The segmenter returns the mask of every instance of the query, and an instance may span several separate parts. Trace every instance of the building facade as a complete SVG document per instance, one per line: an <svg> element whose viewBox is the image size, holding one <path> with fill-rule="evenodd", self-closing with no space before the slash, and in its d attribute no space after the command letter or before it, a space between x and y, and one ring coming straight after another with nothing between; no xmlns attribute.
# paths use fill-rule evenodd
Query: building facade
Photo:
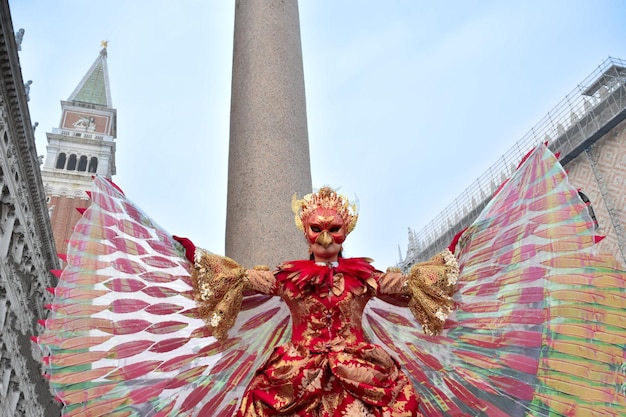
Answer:
<svg viewBox="0 0 626 417"><path fill-rule="evenodd" d="M59 404L54 400L40 366L41 354L39 347L31 340L44 330L37 322L46 318L47 312L43 306L52 302L52 295L45 289L56 285L56 279L50 270L60 268L46 205L46 199L35 144L34 131L31 121L28 106L27 88L22 77L15 34L7 0L0 0L0 242L0 417L58 416L60 412Z"/></svg>
<svg viewBox="0 0 626 417"><path fill-rule="evenodd" d="M605 237L598 246L601 252L611 253L622 265L626 265L626 155L626 61L614 58L608 58L569 94L487 171L436 218L418 232L410 231L406 257L399 265L404 271L416 262L426 259L448 246L456 233L471 224L480 213L500 184L510 176L525 153L541 142L546 142L554 153L560 153L560 161L569 174L569 180L588 198L597 221L597 234Z"/></svg>

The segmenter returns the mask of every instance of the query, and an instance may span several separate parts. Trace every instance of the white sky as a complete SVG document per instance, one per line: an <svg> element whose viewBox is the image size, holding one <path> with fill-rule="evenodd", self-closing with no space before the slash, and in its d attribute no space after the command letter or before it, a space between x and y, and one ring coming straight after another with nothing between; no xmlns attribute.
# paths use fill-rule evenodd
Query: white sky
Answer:
<svg viewBox="0 0 626 417"><path fill-rule="evenodd" d="M313 187L329 184L360 200L359 224L346 243L345 256L370 256L381 269L399 261L398 246L406 253L408 227L419 231L609 56L626 59L626 2L619 0L484 1L472 0L438 1L397 0L375 1L300 0L300 9ZM108 40L108 65L113 104L118 112L116 181L133 201L171 233L189 236L198 245L222 254L224 245L234 5L234 0L127 1L35 0L9 0L14 26L26 29L20 57L24 80L33 80L30 92L31 119L39 123L36 133L38 154L45 154L46 132L59 125L61 114L60 100L66 100L99 54L101 40Z"/></svg>

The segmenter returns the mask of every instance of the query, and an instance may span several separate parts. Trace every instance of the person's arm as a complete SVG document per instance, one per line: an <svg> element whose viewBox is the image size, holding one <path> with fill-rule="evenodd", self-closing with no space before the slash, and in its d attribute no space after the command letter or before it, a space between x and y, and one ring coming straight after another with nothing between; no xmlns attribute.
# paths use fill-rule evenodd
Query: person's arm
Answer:
<svg viewBox="0 0 626 417"><path fill-rule="evenodd" d="M397 270L391 269L379 276L377 296L387 301L391 298L397 301L408 300L408 306L416 318L421 323L425 333L433 335L441 333L445 321L454 308L455 303L452 296L456 290L456 283L458 278L459 270L456 259L452 253L446 249L426 262L421 262L414 265L406 276Z"/></svg>
<svg viewBox="0 0 626 417"><path fill-rule="evenodd" d="M244 281L244 289L259 293L270 295L277 295L277 286L275 274L266 266L260 265L246 271Z"/></svg>

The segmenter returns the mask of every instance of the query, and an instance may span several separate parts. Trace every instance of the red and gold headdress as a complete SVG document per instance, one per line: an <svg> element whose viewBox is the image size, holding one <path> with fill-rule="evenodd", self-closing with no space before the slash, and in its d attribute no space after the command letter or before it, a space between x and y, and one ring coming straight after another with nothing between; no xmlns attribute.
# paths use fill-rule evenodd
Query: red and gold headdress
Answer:
<svg viewBox="0 0 626 417"><path fill-rule="evenodd" d="M298 199L295 193L292 200L292 209L295 215L295 221L297 228L304 232L304 223L308 216L314 211L319 208L330 209L335 210L342 219L346 229L346 236L355 228L358 217L358 209L356 204L350 202L346 196L337 193L332 188L325 186L315 193L305 195L302 199Z"/></svg>

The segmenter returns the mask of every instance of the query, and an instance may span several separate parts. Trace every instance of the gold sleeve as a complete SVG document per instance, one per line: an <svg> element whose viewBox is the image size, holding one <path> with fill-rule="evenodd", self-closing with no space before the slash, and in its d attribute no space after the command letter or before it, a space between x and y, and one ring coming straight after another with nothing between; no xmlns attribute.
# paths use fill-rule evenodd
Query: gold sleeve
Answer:
<svg viewBox="0 0 626 417"><path fill-rule="evenodd" d="M204 319L216 338L221 339L225 338L228 330L232 327L241 308L246 270L230 258L217 255L200 249L196 249L194 267L192 271L192 279L194 290L194 297L197 304L200 317Z"/></svg>
<svg viewBox="0 0 626 417"><path fill-rule="evenodd" d="M455 256L447 249L427 261L418 263L412 266L408 275L403 275L398 270L390 269L378 278L378 295L390 295L409 296L408 306L417 320L421 323L425 334L436 335L442 332L445 321L454 309L455 304L452 296L456 290L456 283L458 279L459 269Z"/></svg>
<svg viewBox="0 0 626 417"><path fill-rule="evenodd" d="M258 266L253 269L246 270L230 258L213 254L201 249L196 249L194 267L192 271L192 280L194 291L194 297L198 307L199 314L205 321L215 337L221 339L225 338L229 329L233 326L241 308L243 296L243 291L248 289L260 293L271 295L276 294L276 278L269 268L264 266Z"/></svg>

